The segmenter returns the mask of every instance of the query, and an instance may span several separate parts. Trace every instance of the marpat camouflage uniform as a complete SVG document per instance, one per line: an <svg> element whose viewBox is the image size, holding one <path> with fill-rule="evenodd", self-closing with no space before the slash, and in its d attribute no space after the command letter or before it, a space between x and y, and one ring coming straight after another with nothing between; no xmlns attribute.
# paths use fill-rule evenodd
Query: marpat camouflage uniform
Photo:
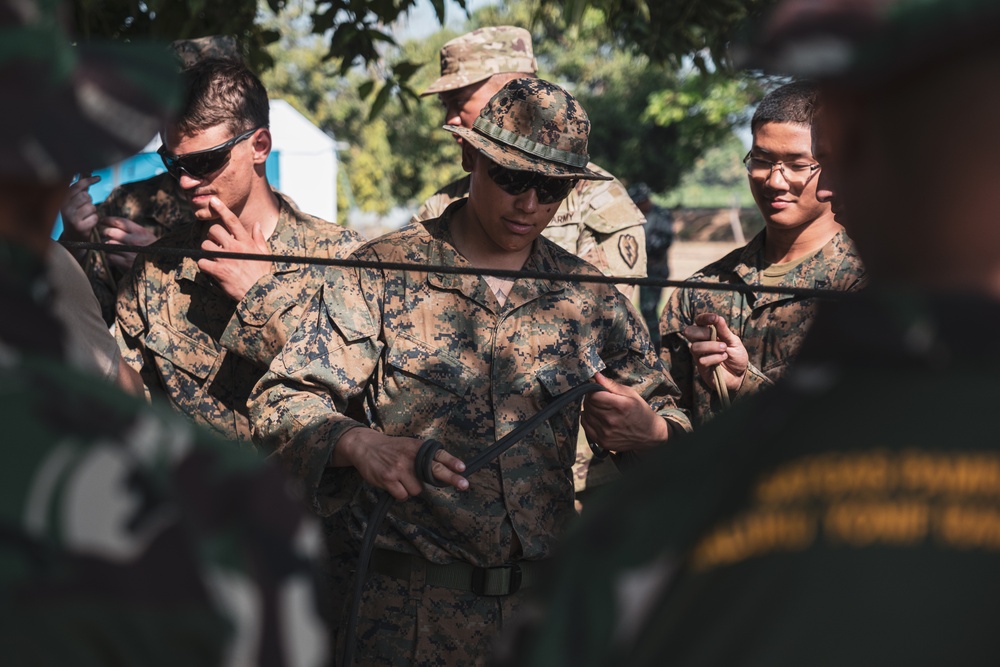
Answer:
<svg viewBox="0 0 1000 667"><path fill-rule="evenodd" d="M616 179L611 181L580 180L566 199L561 202L552 220L541 234L570 253L584 259L598 268L606 275L629 277L645 277L647 261L644 228L645 218L628 196L620 182ZM575 486L577 493L609 482L618 476L617 469L607 460L594 460L592 452L581 431L576 456L577 462L574 469ZM412 218L411 223L439 216L450 203L468 196L470 177L466 176L446 186L430 197ZM630 299L634 286L621 284L616 287ZM590 162L586 168L607 175L611 174Z"/></svg>
<svg viewBox="0 0 1000 667"><path fill-rule="evenodd" d="M794 358L815 314L818 300L772 293L744 294L732 291L679 288L672 293L660 319L660 331L662 339L661 361L682 392L681 407L688 410L693 424L698 427L719 412L721 405L714 388L705 384L694 366L687 342L681 332L701 313L720 314L747 349L749 366L741 388L733 398L743 398L771 385L782 376ZM864 270L853 243L842 230L819 251L783 277L780 286L856 292L866 283ZM763 258L765 231L758 234L744 247L737 249L691 276L690 281L730 284L757 285L761 283L760 272L769 266Z"/></svg>
<svg viewBox="0 0 1000 667"><path fill-rule="evenodd" d="M159 238L167 233L197 221L176 179L165 173L144 180L123 184L114 189L106 200L96 206L100 217L120 217L128 219L149 230ZM74 250L74 254L86 273L101 306L102 315L109 326L115 321L115 306L119 283L124 275L110 264L104 251L92 250ZM99 231L96 226L92 231L90 241L96 243L104 243Z"/></svg>
<svg viewBox="0 0 1000 667"><path fill-rule="evenodd" d="M617 179L609 181L581 180L560 205L543 235L564 249L594 265L606 275L625 277L646 277L647 263L644 228L645 218L628 196L624 187ZM466 176L446 186L433 195L424 203L411 220L415 222L439 217L451 202L468 196L470 178ZM618 285L619 290L630 299L634 288L630 285ZM608 172L590 162L586 168L610 176Z"/></svg>
<svg viewBox="0 0 1000 667"><path fill-rule="evenodd" d="M321 282L321 267L276 262L275 272L259 280L238 304L221 290L208 275L199 270L195 259L141 254L122 287L118 299L117 336L126 361L138 371L152 396L164 395L177 410L227 438L246 442L250 439L246 402L251 390L296 326L300 310ZM275 231L267 242L272 254L318 257L345 257L363 241L357 233L298 211L279 194L280 213ZM153 247L199 249L207 225L200 223L175 231L160 239Z"/></svg>
<svg viewBox="0 0 1000 667"><path fill-rule="evenodd" d="M345 477L346 469L327 468L335 443L348 428L372 426L388 435L438 439L454 455L467 460L544 408L556 396L591 379L597 371L636 390L678 429L688 429L688 419L674 406L675 387L663 371L633 307L611 286L518 279L502 307L482 276L437 273L361 270L328 273L328 281L302 316L302 324L260 382L250 403L257 443L282 457L321 513L327 501L316 489ZM422 495L393 506L376 546L443 564L461 561L483 568L546 559L574 514L572 471L580 403L570 406L471 478L467 492L427 487ZM481 664L497 631L522 600L522 593L488 598L376 574L371 575L361 612L358 655L363 664ZM459 202L438 220L417 223L368 244L354 255L362 260L470 267L451 243L448 223ZM356 552L376 495L370 487L356 488L345 511L327 520L333 542ZM546 240L538 239L523 270L586 274L596 270ZM365 424L346 415L357 402L364 406ZM348 578L349 558L339 576Z"/></svg>
<svg viewBox="0 0 1000 667"><path fill-rule="evenodd" d="M40 278L41 262L26 261L27 252L0 241L0 307L19 316L0 320L0 418L4 425L4 464L0 470L0 662L6 665L66 666L71 665L326 665L328 639L317 609L315 565L321 546L319 527L306 516L277 468L208 435L177 416L155 408L65 364L60 349L61 328L40 296L48 290Z"/></svg>

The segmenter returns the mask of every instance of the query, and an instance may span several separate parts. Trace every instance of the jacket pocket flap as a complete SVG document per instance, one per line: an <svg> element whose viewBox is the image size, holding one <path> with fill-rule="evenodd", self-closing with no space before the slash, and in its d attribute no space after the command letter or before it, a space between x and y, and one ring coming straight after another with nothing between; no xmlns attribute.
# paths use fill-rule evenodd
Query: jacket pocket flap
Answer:
<svg viewBox="0 0 1000 667"><path fill-rule="evenodd" d="M538 380L551 396L557 396L592 379L596 373L607 367L598 354L597 346L591 342L579 348L575 351L545 366L536 373Z"/></svg>
<svg viewBox="0 0 1000 667"><path fill-rule="evenodd" d="M208 378L215 366L219 353L219 347L205 334L201 341L162 324L153 324L145 339L145 346L154 354L165 359L175 366L202 380Z"/></svg>
<svg viewBox="0 0 1000 667"><path fill-rule="evenodd" d="M387 362L391 366L441 387L459 396L464 395L467 390L472 372L466 365L456 358L424 342L405 334L399 334L388 353Z"/></svg>

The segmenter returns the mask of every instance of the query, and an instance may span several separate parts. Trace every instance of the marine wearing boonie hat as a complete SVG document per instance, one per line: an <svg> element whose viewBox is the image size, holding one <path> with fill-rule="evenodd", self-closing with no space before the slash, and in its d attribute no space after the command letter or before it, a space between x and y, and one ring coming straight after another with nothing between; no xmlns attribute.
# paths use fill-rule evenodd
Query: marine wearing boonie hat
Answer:
<svg viewBox="0 0 1000 667"><path fill-rule="evenodd" d="M537 63L533 53L531 35L526 29L510 26L498 26L481 28L451 40L444 45L440 52L441 76L420 96L426 96L460 88L483 81L496 74L511 72L537 73Z"/></svg>
<svg viewBox="0 0 1000 667"><path fill-rule="evenodd" d="M513 170L532 172L555 178L594 180L611 180L611 177L589 170L588 139L590 123L586 113L573 96L559 86L538 78L523 78L510 81L486 104L470 130L460 126L445 125L444 129L460 136L474 148L498 165Z"/></svg>

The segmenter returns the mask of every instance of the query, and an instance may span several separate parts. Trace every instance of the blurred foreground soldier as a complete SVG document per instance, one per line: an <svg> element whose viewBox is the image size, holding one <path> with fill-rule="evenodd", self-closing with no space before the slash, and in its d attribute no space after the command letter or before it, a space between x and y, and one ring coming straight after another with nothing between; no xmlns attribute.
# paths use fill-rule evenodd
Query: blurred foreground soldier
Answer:
<svg viewBox="0 0 1000 667"><path fill-rule="evenodd" d="M648 277L669 279L669 250L674 238L673 217L670 211L654 203L651 198L652 192L646 183L638 183L628 188L628 194L646 219L645 229ZM646 323L652 342L658 351L660 347L659 320L658 311L662 288L658 287L640 287L640 310Z"/></svg>
<svg viewBox="0 0 1000 667"><path fill-rule="evenodd" d="M250 441L246 402L251 390L295 327L303 306L321 282L322 270L311 265L236 259L192 259L152 253L140 258L121 286L117 306L117 334L127 362L138 371L152 396L165 397L177 410L231 440ZM154 248L180 248L313 257L346 257L362 240L356 233L303 213L269 186L264 166L271 148L268 97L263 86L244 64L226 60L206 60L183 72L187 99L179 115L166 126L159 154L200 222L172 231L154 244Z"/></svg>
<svg viewBox="0 0 1000 667"><path fill-rule="evenodd" d="M595 508L573 540L549 594L544 627L532 635L516 665L592 665L995 665L1000 659L1000 450L994 432L1000 354L992 343L1000 334L1000 229L997 218L1000 89L984 84L1000 76L1000 6L991 1L845 2L811 0L781 4L766 34L770 65L783 73L811 75L823 81L816 153L823 165L820 196L833 196L855 234L873 282L866 295L822 307L796 365L774 390L741 404L689 439L680 441L603 507Z"/></svg>
<svg viewBox="0 0 1000 667"><path fill-rule="evenodd" d="M333 542L348 548L334 566L342 587L351 582L362 534L379 488L397 498L379 535L361 610L356 647L360 665L482 664L497 633L519 606L554 544L574 516L572 475L580 402L572 404L469 479L460 476L464 463L575 386L595 380L609 390L587 396L582 426L593 440L624 455L659 445L689 424L673 403L677 391L660 366L636 311L613 286L523 278L512 280L431 272L360 269L333 273L308 308L297 331L257 387L252 405L256 441L280 455L306 486L306 493L322 509L321 484L336 486L350 469L364 480L341 515L327 520ZM512 80L489 101L472 128L446 127L463 137L463 165L471 175L469 198L452 203L442 217L417 223L372 242L354 254L359 260L596 275L597 269L539 236L577 179L607 178L586 168L589 121L575 99L559 87L538 79ZM444 443L432 466L442 488L425 486L414 473L414 459L423 441L432 438ZM360 399L366 408L361 422L347 416L351 403Z"/></svg>
<svg viewBox="0 0 1000 667"><path fill-rule="evenodd" d="M628 196L623 185L597 165L588 162L587 169L606 177L600 180L581 179L563 200L543 235L564 249L596 266L606 275L626 277L646 277L645 239L643 230L644 218ZM445 110L445 125L469 130L485 104L510 80L535 76L537 71L530 34L526 29L510 26L480 28L445 43L440 53L441 75L421 96L437 94ZM582 496L585 490L608 482L617 477L615 468L606 460L593 460L590 448L582 437L577 449L577 463L574 471L576 492ZM449 203L469 195L471 177L466 177L445 186L423 204L414 217L414 222L441 216ZM633 296L633 286L622 284L617 288L629 298ZM460 146L465 139L457 133L454 137Z"/></svg>
<svg viewBox="0 0 1000 667"><path fill-rule="evenodd" d="M85 174L71 186L67 200L61 209L64 230L60 240L131 245L149 245L168 232L195 222L194 212L184 196L176 178L166 172L142 180L123 184L115 188L102 203L95 205L88 190L102 178ZM114 323L118 285L134 263L134 253L109 253L102 250L75 250L74 254L83 268L100 305L103 318L108 326ZM175 41L171 47L185 69L205 59L239 59L240 55L235 39L230 36L213 36L201 38Z"/></svg>
<svg viewBox="0 0 1000 667"><path fill-rule="evenodd" d="M828 202L817 200L816 191L822 168L812 154L810 130L817 89L811 83L799 82L782 86L765 97L752 118L753 146L744 160L752 193L765 222L765 228L746 245L695 273L689 280L700 282L856 291L865 284L864 270L853 243L835 217ZM784 374L797 353L816 313L817 299L784 294L683 288L675 290L665 306L659 326L662 337L661 360L682 391L681 406L689 411L695 426L701 425L725 408L728 401L740 400L770 386ZM717 329L717 340L711 340L710 324Z"/></svg>
<svg viewBox="0 0 1000 667"><path fill-rule="evenodd" d="M65 334L67 360L75 367L119 385L122 389L140 396L145 393L140 376L123 361L118 345L101 316L100 306L88 283L85 273L69 251L57 242L53 241L45 259L47 281L51 287L53 294L51 312L59 320Z"/></svg>
<svg viewBox="0 0 1000 667"><path fill-rule="evenodd" d="M7 49L0 59L0 86L7 102L0 131L0 305L8 316L0 319L0 377L4 464L0 471L0 661L5 665L59 666L76 665L323 665L328 650L315 606L315 586L311 564L316 555L317 527L303 516L276 469L201 432L173 414L162 412L66 365L62 329L52 314L44 264L53 224L71 175L95 164L113 163L144 145L159 129L161 112L177 100L176 70L156 47L104 44L73 47L55 20L63 8L51 1L0 0L0 26Z"/></svg>

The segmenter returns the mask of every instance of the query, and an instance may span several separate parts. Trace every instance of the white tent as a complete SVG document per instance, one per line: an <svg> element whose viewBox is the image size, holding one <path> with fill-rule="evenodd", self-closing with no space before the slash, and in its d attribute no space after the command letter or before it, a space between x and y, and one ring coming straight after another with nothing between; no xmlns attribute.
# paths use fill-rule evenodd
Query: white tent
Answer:
<svg viewBox="0 0 1000 667"><path fill-rule="evenodd" d="M337 214L337 197L338 165L335 141L309 121L284 100L273 100L270 105L270 119L274 148L279 158L279 182L273 185L292 198L301 210L329 221L335 221Z"/></svg>

